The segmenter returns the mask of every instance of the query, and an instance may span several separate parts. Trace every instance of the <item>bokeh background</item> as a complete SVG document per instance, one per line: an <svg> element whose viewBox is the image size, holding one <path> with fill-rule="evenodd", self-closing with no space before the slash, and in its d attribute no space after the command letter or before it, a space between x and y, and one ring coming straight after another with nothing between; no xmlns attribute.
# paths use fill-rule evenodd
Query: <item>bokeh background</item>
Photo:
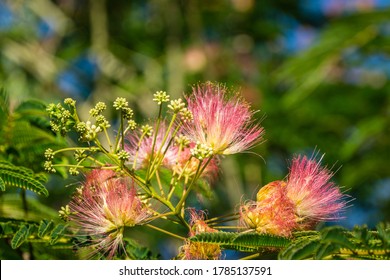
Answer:
<svg viewBox="0 0 390 280"><path fill-rule="evenodd" d="M73 97L85 111L98 101L112 102L118 95L128 98L140 119L150 120L156 115L156 107L150 99L156 90L166 90L174 99L190 91L194 84L206 81L221 82L233 90L240 91L251 104L266 131L264 143L253 149L254 154L245 154L224 158L219 180L214 185L216 193L211 200L202 201L210 216L217 216L233 210L243 200L253 198L260 187L271 181L283 179L288 172L289 163L294 154L302 153L311 156L313 152L326 153L322 162L335 172L334 180L353 200L345 213L345 219L336 223L351 228L357 224L373 227L380 221L390 221L390 0L217 0L213 1L191 0L152 0L148 1L102 0L0 0L0 85L11 95L11 102L33 98L56 103L67 97ZM51 179L50 195L44 202L57 209L69 201L70 192L59 179Z"/></svg>

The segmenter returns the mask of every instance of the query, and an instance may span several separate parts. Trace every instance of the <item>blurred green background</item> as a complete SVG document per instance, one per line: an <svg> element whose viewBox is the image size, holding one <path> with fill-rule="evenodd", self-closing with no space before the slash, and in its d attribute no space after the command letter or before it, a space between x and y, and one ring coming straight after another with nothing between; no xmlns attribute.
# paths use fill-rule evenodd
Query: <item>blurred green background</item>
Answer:
<svg viewBox="0 0 390 280"><path fill-rule="evenodd" d="M263 0L170 1L80 0L0 0L0 86L6 89L14 103L31 97L50 102L58 102L67 97L73 97L85 111L98 101L112 102L118 95L128 98L141 120L155 117L157 107L152 101L152 93L163 89L176 98L190 91L193 84L210 80L224 83L234 90L239 90L251 104L266 131L264 143L253 149L253 153L226 157L222 163L223 169L215 186L216 193L211 200L203 199L202 203L211 217L233 211L242 200L253 198L259 187L271 181L282 179L287 175L289 162L295 153L311 154L315 151L326 154L323 163L335 171L334 181L349 195L355 199L345 213L346 218L338 223L350 228L357 224L366 224L371 227L382 221L390 221L390 0ZM54 178L50 184L50 197L42 200L57 210L69 201L71 189L63 186L75 182L74 178L64 182Z"/></svg>

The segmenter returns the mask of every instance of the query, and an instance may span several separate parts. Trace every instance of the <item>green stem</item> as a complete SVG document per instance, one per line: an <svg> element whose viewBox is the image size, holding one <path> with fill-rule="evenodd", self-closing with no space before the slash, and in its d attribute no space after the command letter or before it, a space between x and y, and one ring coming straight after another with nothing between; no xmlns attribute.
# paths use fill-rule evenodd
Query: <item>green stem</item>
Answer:
<svg viewBox="0 0 390 280"><path fill-rule="evenodd" d="M153 161L154 161L154 157L155 153L154 152L156 143L159 130L160 126L162 111L162 104L160 104L159 109L159 111L156 125L154 133L154 137L152 145L152 151L149 162L146 174L146 178L150 177L149 176L149 174Z"/></svg>
<svg viewBox="0 0 390 280"><path fill-rule="evenodd" d="M105 136L107 140L108 144L110 148L110 152L114 151L112 150L112 146L113 147L109 136L106 128L104 126L104 130Z"/></svg>
<svg viewBox="0 0 390 280"><path fill-rule="evenodd" d="M145 137L146 133L145 131L141 136L138 142L135 156L133 161L133 165L132 167L134 171L136 167L136 163L138 158L139 149L143 139Z"/></svg>
<svg viewBox="0 0 390 280"><path fill-rule="evenodd" d="M195 184L194 184L197 179L197 175L201 169L202 161L199 161L199 163L195 174L187 190L183 195L177 204L175 210L177 214L180 213L181 208L183 204L187 198L192 189Z"/></svg>
<svg viewBox="0 0 390 280"><path fill-rule="evenodd" d="M212 158L212 156L207 159L206 163L202 166L203 160L199 160L199 163L195 174L187 190L183 195L176 206L175 210L177 214L178 213L180 212L181 208L188 196L190 192L194 186L196 181L198 180L200 176L203 172L207 165L208 165Z"/></svg>
<svg viewBox="0 0 390 280"><path fill-rule="evenodd" d="M161 195L164 197L165 197L165 193L162 186L158 170L156 173L156 177L157 181L160 191Z"/></svg>
<svg viewBox="0 0 390 280"><path fill-rule="evenodd" d="M160 155L163 148L168 138L170 130L171 130L177 116L177 114L174 114L172 117L171 122L170 122L166 131L164 137L156 154L156 155ZM156 157L150 164L150 169L152 169L152 173L148 174L147 178L146 176L146 181L149 181L153 176L155 172L158 168L162 161L164 157L164 156L160 157ZM165 150L165 152L168 150L169 146L168 144Z"/></svg>
<svg viewBox="0 0 390 280"><path fill-rule="evenodd" d="M250 260L256 258L260 256L260 253L256 253L242 258L239 260Z"/></svg>
<svg viewBox="0 0 390 280"><path fill-rule="evenodd" d="M64 148L57 150L53 152L54 155L60 153L69 151L84 150L89 150L92 148L88 147L67 147L69 148Z"/></svg>
<svg viewBox="0 0 390 280"><path fill-rule="evenodd" d="M160 228L152 225L150 224L146 224L146 226L153 229L164 233L173 237L177 238L181 240L185 240L186 238L173 233Z"/></svg>
<svg viewBox="0 0 390 280"><path fill-rule="evenodd" d="M122 139L123 129L123 113L121 110L121 114L120 119L121 119L120 123L120 127L119 129L120 133L117 134L115 143L114 152L117 152L119 149L119 143L123 141L122 140L121 137Z"/></svg>

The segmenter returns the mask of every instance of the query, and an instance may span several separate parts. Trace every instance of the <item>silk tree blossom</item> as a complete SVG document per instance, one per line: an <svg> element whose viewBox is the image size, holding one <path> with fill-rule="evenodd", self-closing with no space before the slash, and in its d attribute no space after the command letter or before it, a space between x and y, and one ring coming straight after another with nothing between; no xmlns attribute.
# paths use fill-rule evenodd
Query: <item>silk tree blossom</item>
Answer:
<svg viewBox="0 0 390 280"><path fill-rule="evenodd" d="M167 131L167 127L165 123L161 123L156 137L154 133L149 136L143 135L142 137L142 133L132 133L127 136L128 143L125 148L130 156L129 161L132 165L135 161L135 169L139 169L146 168L149 164L153 154L153 158L159 157L163 157L162 164L164 167L171 168L175 165L178 151L178 147L174 145L168 145L171 136L169 132L168 137L164 144L164 137ZM153 147L153 143L155 137L156 141L154 145L154 154L152 153ZM165 155L163 153L166 151Z"/></svg>
<svg viewBox="0 0 390 280"><path fill-rule="evenodd" d="M193 122L187 122L183 125L183 129L192 142L212 148L214 154L222 154L224 155L233 154L245 151L261 141L264 129L259 125L253 123L252 117L253 113L250 109L249 105L237 94L232 94L228 93L226 87L216 84L206 83L193 88L193 94L187 97L188 109L193 113Z"/></svg>
<svg viewBox="0 0 390 280"><path fill-rule="evenodd" d="M296 156L293 160L287 180L286 187L286 194L296 207L296 214L300 221L315 221L334 220L340 218L340 212L345 208L346 204L345 200L343 200L344 196L336 185L330 181L333 175L327 168L322 167L320 166L323 155L318 162L313 159L309 159L305 156Z"/></svg>
<svg viewBox="0 0 390 280"><path fill-rule="evenodd" d="M245 227L253 229L260 233L286 236L290 236L292 232L297 226L295 211L295 206L290 199L286 196L285 187L285 182L281 181L275 181L261 188L257 195L257 201L249 201L240 207L240 214L241 222Z"/></svg>
<svg viewBox="0 0 390 280"><path fill-rule="evenodd" d="M221 249L219 245L215 244L211 244L200 242L195 242L187 240L185 245L181 247L182 255L182 260L215 260L220 259L221 255ZM204 212L198 212L194 209L190 209L190 225L191 227L189 235L191 237L201 233L212 232L218 232L217 230L212 228L204 221L205 217Z"/></svg>
<svg viewBox="0 0 390 280"><path fill-rule="evenodd" d="M123 249L123 233L125 227L132 227L136 225L143 224L147 218L151 216L151 210L141 201L136 192L135 183L130 179L116 178L114 172L105 170L103 171L96 170L88 176L83 186L73 198L69 204L71 214L69 218L73 223L75 228L81 236L90 236L92 240L93 255L99 252L110 259L114 257L118 250Z"/></svg>
<svg viewBox="0 0 390 280"><path fill-rule="evenodd" d="M256 201L251 201L241 206L240 211L241 220L245 227L253 229L259 232L285 236L290 236L293 230L304 229L308 229L320 221L329 220L334 220L340 218L339 213L345 208L346 204L344 197L339 188L330 180L333 175L329 170L320 166L321 158L318 162L312 159L305 157L298 156L293 159L291 169L286 181L274 181L263 187L259 190Z"/></svg>

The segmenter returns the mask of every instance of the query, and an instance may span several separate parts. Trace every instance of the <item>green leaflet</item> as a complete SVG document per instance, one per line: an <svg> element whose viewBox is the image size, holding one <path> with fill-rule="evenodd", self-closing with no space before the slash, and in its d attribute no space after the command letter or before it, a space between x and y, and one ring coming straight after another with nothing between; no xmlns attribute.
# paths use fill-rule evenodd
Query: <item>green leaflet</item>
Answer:
<svg viewBox="0 0 390 280"><path fill-rule="evenodd" d="M289 260L300 259L306 259L312 256L313 255L315 250L318 246L318 239L308 238L301 238L296 241L291 243L288 247L279 254L279 259L285 259Z"/></svg>
<svg viewBox="0 0 390 280"><path fill-rule="evenodd" d="M41 129L49 131L50 129L50 122L48 118L47 117L46 108L46 104L38 100L26 100L19 104L17 108L15 109L14 114L20 118L27 121L31 124Z"/></svg>
<svg viewBox="0 0 390 280"><path fill-rule="evenodd" d="M49 231L49 230L53 228L53 221L43 220L40 223L38 230L38 237L43 238Z"/></svg>
<svg viewBox="0 0 390 280"><path fill-rule="evenodd" d="M128 238L124 238L124 247L126 251L126 254L127 258L135 260L149 260L158 259L158 255L157 255L151 251L146 247L141 246L138 242L132 239Z"/></svg>
<svg viewBox="0 0 390 280"><path fill-rule="evenodd" d="M62 224L58 224L53 230L50 235L50 245L51 245L55 244L62 235L67 227L66 225Z"/></svg>
<svg viewBox="0 0 390 280"><path fill-rule="evenodd" d="M348 239L347 234L345 229L341 227L329 227L321 231L321 242L324 243L330 243L339 245L341 247L350 249L354 248L352 242Z"/></svg>

